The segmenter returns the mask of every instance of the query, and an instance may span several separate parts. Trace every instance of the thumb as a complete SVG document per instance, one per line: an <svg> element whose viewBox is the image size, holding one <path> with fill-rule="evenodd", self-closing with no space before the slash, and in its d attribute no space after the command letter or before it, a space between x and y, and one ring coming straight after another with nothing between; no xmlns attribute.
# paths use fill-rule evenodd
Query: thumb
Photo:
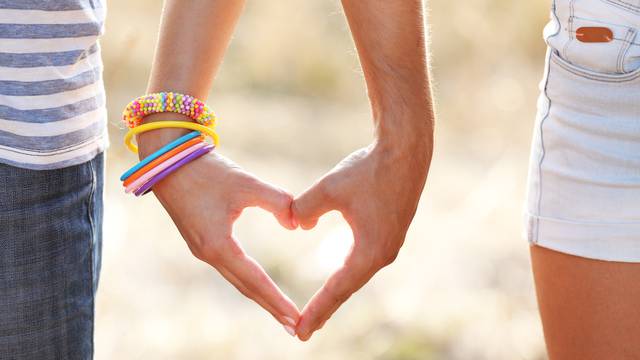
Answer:
<svg viewBox="0 0 640 360"><path fill-rule="evenodd" d="M292 230L297 228L297 224L292 217L291 206L294 197L288 192L280 188L254 178L252 183L250 200L248 206L257 206L272 213L283 227Z"/></svg>
<svg viewBox="0 0 640 360"><path fill-rule="evenodd" d="M334 209L334 205L326 182L322 180L312 186L294 200L292 207L293 217L295 220L303 229L308 230L316 226L319 218L325 213Z"/></svg>

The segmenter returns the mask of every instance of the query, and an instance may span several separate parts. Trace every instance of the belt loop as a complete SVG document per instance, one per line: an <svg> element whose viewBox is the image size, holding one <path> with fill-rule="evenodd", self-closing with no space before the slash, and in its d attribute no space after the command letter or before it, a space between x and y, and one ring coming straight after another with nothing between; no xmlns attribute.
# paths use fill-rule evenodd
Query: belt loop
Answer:
<svg viewBox="0 0 640 360"><path fill-rule="evenodd" d="M626 33L624 39L622 39L622 45L620 51L618 55L617 64L617 73L625 73L625 62L628 52L632 45L635 40L638 31L634 28L628 28Z"/></svg>

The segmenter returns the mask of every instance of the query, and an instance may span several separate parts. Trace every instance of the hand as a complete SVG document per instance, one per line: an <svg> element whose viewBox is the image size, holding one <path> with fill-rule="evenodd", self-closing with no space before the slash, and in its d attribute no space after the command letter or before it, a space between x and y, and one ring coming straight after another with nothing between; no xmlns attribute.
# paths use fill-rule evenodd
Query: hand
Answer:
<svg viewBox="0 0 640 360"><path fill-rule="evenodd" d="M258 206L272 213L281 225L289 229L294 229L298 226L293 221L290 208L293 197L285 191L259 180L219 154L212 152L184 166L154 186L153 191L173 220L194 256L212 266L217 270L244 295L253 300L274 316L291 335L299 318L299 311L296 306L277 286L258 263L244 252L240 245L232 235L232 226L245 207ZM181 135L177 129L165 129L139 135L141 157L145 157L157 148Z"/></svg>
<svg viewBox="0 0 640 360"><path fill-rule="evenodd" d="M416 146L407 151L378 143L367 148L354 152L295 200L292 208L294 217L303 229L312 229L321 215L332 210L339 210L353 231L354 243L342 267L332 274L321 288L303 309L296 331L299 338L304 341L308 340L350 296L364 285L379 270L394 261L404 240L409 225L415 213L419 198L425 183L431 152L430 148Z"/></svg>

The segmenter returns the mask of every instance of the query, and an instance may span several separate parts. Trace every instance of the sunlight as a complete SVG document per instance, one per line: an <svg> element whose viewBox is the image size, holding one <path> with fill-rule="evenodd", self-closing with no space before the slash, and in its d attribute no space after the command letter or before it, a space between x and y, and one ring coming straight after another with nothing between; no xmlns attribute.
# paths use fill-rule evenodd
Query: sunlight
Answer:
<svg viewBox="0 0 640 360"><path fill-rule="evenodd" d="M321 272L323 274L329 274L342 265L347 254L353 242L353 236L351 230L348 225L343 223L337 225L331 229L328 233L322 240L314 255L316 266Z"/></svg>

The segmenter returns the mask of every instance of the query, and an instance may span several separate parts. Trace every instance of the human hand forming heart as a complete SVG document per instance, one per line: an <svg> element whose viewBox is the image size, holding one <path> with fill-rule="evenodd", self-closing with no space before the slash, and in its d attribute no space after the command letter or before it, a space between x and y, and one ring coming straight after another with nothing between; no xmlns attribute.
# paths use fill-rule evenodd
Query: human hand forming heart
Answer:
<svg viewBox="0 0 640 360"><path fill-rule="evenodd" d="M193 162L154 187L154 192L177 226L194 255L214 267L231 283L246 296L256 302L275 317L291 335L296 334L303 341L308 340L349 297L360 288L379 270L394 260L404 240L406 232L415 212L427 173L430 151L419 151L420 146L410 146L411 152L406 152L399 148L377 143L350 155L296 199L283 190L263 182L220 155L213 154ZM277 286L258 263L246 254L232 235L232 226L244 208L250 206L258 206L272 213L286 229L295 229L298 225L308 230L315 226L320 216L331 210L340 211L354 233L354 244L342 267L332 274L300 313L296 306ZM154 150L147 140L141 147L141 157ZM155 138L156 147L163 142Z"/></svg>
<svg viewBox="0 0 640 360"><path fill-rule="evenodd" d="M343 0L342 4L355 42L366 83L375 127L374 144L352 154L296 199L283 190L263 182L216 153L197 159L154 186L154 192L176 224L195 256L213 266L240 291L266 309L293 335L297 334L301 340L308 340L348 297L365 284L379 269L392 262L403 242L425 182L433 146L433 114L428 75L422 1L377 1ZM232 235L232 224L247 206L259 206L274 214L283 226L292 230L299 224L305 229L313 228L321 215L330 210L340 211L353 230L354 244L343 265L331 276L300 313L293 302L284 295L259 265L245 253ZM206 99L243 5L244 1L187 1L166 1L157 49L148 88L149 93L171 90ZM144 156L180 136L173 128L139 135L140 155ZM168 113L146 116L145 121L177 120L192 121L189 117ZM207 41L183 41L196 38Z"/></svg>
<svg viewBox="0 0 640 360"><path fill-rule="evenodd" d="M275 317L291 335L295 335L295 327L299 319L299 311L295 304L283 293L257 262L246 254L232 234L232 226L245 207L258 206L272 213L283 227L294 230L297 226L291 215L291 204L294 197L285 191L259 180L219 154L212 153L184 166L178 171L154 186L153 192L170 215L194 256L212 266L242 293L256 302ZM164 129L153 133L147 133L139 135L140 157L143 158L172 139L179 137L183 132L178 129Z"/></svg>
<svg viewBox="0 0 640 360"><path fill-rule="evenodd" d="M332 210L339 211L352 229L354 237L354 243L342 266L330 276L303 309L296 330L299 339L307 341L350 296L368 282L377 271L394 261L402 244L417 207L418 201L426 180L431 150L419 145L409 147L410 151L379 143L352 153L327 174L294 200L292 208L294 217L303 229L312 229L321 215Z"/></svg>

